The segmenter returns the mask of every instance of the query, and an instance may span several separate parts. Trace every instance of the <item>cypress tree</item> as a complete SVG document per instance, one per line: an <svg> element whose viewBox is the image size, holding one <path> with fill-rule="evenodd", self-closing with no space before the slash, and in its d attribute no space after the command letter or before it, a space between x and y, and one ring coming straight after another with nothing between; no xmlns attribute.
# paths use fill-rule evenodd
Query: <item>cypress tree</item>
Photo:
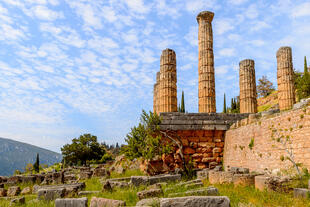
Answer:
<svg viewBox="0 0 310 207"><path fill-rule="evenodd" d="M308 74L308 72L307 63L306 56L304 56L304 75Z"/></svg>
<svg viewBox="0 0 310 207"><path fill-rule="evenodd" d="M227 113L226 104L226 96L224 92L224 98L223 109L223 113Z"/></svg>
<svg viewBox="0 0 310 207"><path fill-rule="evenodd" d="M184 91L182 91L182 95L181 104L180 111L184 113L185 113L185 106L184 95Z"/></svg>
<svg viewBox="0 0 310 207"><path fill-rule="evenodd" d="M37 153L36 160L36 161L33 166L34 169L37 174L39 171L40 162L39 159L39 153Z"/></svg>

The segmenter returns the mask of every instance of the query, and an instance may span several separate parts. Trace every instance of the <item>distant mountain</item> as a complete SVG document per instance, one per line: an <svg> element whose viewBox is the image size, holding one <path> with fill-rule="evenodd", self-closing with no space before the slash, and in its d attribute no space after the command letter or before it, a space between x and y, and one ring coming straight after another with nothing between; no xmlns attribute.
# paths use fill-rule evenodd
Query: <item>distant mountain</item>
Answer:
<svg viewBox="0 0 310 207"><path fill-rule="evenodd" d="M19 170L23 171L27 163L34 163L36 158L36 154L39 153L40 160L40 164L46 164L51 165L55 163L60 162L62 158L61 154L48 150L28 144L8 139L0 138L0 176L8 176L13 175L15 170Z"/></svg>

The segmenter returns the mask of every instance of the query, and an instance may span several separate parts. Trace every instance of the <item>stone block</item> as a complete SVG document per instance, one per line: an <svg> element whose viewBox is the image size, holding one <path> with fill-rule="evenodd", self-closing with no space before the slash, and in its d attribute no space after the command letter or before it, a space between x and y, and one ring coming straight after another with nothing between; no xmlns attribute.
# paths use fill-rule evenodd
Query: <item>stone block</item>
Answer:
<svg viewBox="0 0 310 207"><path fill-rule="evenodd" d="M255 176L255 188L261 191L266 190L264 189L268 189L268 179L270 179L270 177L261 175L257 176Z"/></svg>
<svg viewBox="0 0 310 207"><path fill-rule="evenodd" d="M32 192L31 187L25 187L21 192L22 195L31 194Z"/></svg>
<svg viewBox="0 0 310 207"><path fill-rule="evenodd" d="M188 196L188 197L168 198L164 198L160 199L160 207L200 207L204 206L205 207L230 207L230 201L228 197L224 196Z"/></svg>
<svg viewBox="0 0 310 207"><path fill-rule="evenodd" d="M85 196L94 194L98 194L101 192L99 191L80 191L79 193L78 191L78 196Z"/></svg>
<svg viewBox="0 0 310 207"><path fill-rule="evenodd" d="M294 192L293 193L295 198L310 198L310 189L294 188Z"/></svg>
<svg viewBox="0 0 310 207"><path fill-rule="evenodd" d="M236 174L249 174L249 169L248 168L236 167L231 167L230 170L230 172L232 172Z"/></svg>
<svg viewBox="0 0 310 207"><path fill-rule="evenodd" d="M21 205L25 204L25 197L19 197L21 198L16 198L11 200L10 205L11 206L17 204L17 205Z"/></svg>
<svg viewBox="0 0 310 207"><path fill-rule="evenodd" d="M88 200L85 196L85 198L73 198L59 199L59 198L55 200L55 207L87 207L88 205Z"/></svg>
<svg viewBox="0 0 310 207"><path fill-rule="evenodd" d="M255 185L255 175L247 174L234 174L233 179L234 186L235 185L244 185L248 186Z"/></svg>
<svg viewBox="0 0 310 207"><path fill-rule="evenodd" d="M55 189L40 189L38 192L38 199L41 200L51 201L56 199L59 198L63 198L65 196L66 190L65 188L59 188Z"/></svg>
<svg viewBox="0 0 310 207"><path fill-rule="evenodd" d="M90 206L91 207L115 207L126 206L126 202L124 201L119 200L115 200L104 198L100 198L94 197L91 199Z"/></svg>
<svg viewBox="0 0 310 207"><path fill-rule="evenodd" d="M160 202L159 198L150 198L146 199L143 199L138 202L137 202L135 207L146 207L155 206L159 206Z"/></svg>
<svg viewBox="0 0 310 207"><path fill-rule="evenodd" d="M233 174L232 172L218 171L210 171L209 174L209 181L211 184L215 184L232 183L233 181Z"/></svg>
<svg viewBox="0 0 310 207"><path fill-rule="evenodd" d="M11 186L13 187L9 187L7 192L7 196L10 196L8 197L12 196L16 196L20 194L21 190L19 186Z"/></svg>
<svg viewBox="0 0 310 207"><path fill-rule="evenodd" d="M180 181L181 179L181 174L169 175L170 174L166 175L162 175L154 176L149 177L149 184L154 184L164 182L173 182Z"/></svg>
<svg viewBox="0 0 310 207"><path fill-rule="evenodd" d="M189 147L185 147L183 151L184 154L194 154L195 152L195 150L194 149Z"/></svg>
<svg viewBox="0 0 310 207"><path fill-rule="evenodd" d="M204 188L192 190L186 192L185 195L188 196L215 196L219 195L218 189L214 187L206 187L208 188Z"/></svg>
<svg viewBox="0 0 310 207"><path fill-rule="evenodd" d="M141 200L142 199L154 197L158 197L163 194L163 193L162 189L149 189L151 190L147 190L141 191L137 193L137 197Z"/></svg>
<svg viewBox="0 0 310 207"><path fill-rule="evenodd" d="M149 179L148 176L131 176L131 178L130 183L135 186L146 185L150 184L149 183Z"/></svg>
<svg viewBox="0 0 310 207"><path fill-rule="evenodd" d="M208 179L208 176L210 169L203 169L205 170L197 171L197 179Z"/></svg>
<svg viewBox="0 0 310 207"><path fill-rule="evenodd" d="M0 197L4 197L7 196L7 190L3 188L0 188Z"/></svg>
<svg viewBox="0 0 310 207"><path fill-rule="evenodd" d="M80 179L83 180L91 178L92 174L92 171L81 171L80 174Z"/></svg>

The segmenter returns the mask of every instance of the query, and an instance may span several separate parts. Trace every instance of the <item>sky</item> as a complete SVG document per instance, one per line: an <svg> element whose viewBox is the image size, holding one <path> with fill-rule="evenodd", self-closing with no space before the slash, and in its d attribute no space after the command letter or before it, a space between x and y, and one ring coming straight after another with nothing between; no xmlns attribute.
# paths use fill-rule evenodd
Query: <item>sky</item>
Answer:
<svg viewBox="0 0 310 207"><path fill-rule="evenodd" d="M153 86L159 66L161 51L167 48L175 50L177 57L177 83L179 100L183 89L185 96L185 105L188 112L198 112L198 25L195 17L201 11L207 10L215 13L213 24L217 110L221 113L223 106L223 96L225 92L229 104L230 98L239 95L239 82L238 76L239 62L244 59L255 59L256 80L265 75L276 85L276 50L282 46L291 46L293 51L293 65L298 70L303 71L303 58L308 54L310 60L310 4L309 0L172 0L0 0L0 137L10 138L60 152L60 147L82 134L89 133L97 136L100 142L113 143L125 143L124 139L130 128L137 124L142 110L153 110Z"/></svg>

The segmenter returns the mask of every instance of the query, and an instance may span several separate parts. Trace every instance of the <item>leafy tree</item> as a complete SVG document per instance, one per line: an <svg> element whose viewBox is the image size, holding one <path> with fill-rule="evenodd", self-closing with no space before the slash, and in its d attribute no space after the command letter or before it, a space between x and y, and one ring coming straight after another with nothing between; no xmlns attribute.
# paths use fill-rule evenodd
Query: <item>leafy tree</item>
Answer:
<svg viewBox="0 0 310 207"><path fill-rule="evenodd" d="M223 113L227 113L226 102L226 96L224 92L224 98L223 109Z"/></svg>
<svg viewBox="0 0 310 207"><path fill-rule="evenodd" d="M36 160L34 164L33 163L33 167L36 173L38 173L40 170L40 166L39 155L37 152Z"/></svg>
<svg viewBox="0 0 310 207"><path fill-rule="evenodd" d="M295 85L296 87L298 100L305 98L306 98L310 97L310 75L308 71L307 65L307 61L305 56L304 63L304 73L302 74L297 72L296 74L295 72Z"/></svg>
<svg viewBox="0 0 310 207"><path fill-rule="evenodd" d="M122 152L129 158L132 159L142 157L148 160L152 158L157 155L162 155L168 149L168 145L166 146L161 145L160 141L162 137L159 132L159 125L161 121L159 116L155 113L151 112L147 113L143 110L140 118L140 122L138 126L131 128L131 132L127 134L125 140L128 144L122 148Z"/></svg>
<svg viewBox="0 0 310 207"><path fill-rule="evenodd" d="M99 161L106 152L105 148L97 142L97 137L90 134L84 134L77 138L72 139L72 143L71 144L67 144L62 147L61 150L63 157L68 165L84 165L89 161Z"/></svg>
<svg viewBox="0 0 310 207"><path fill-rule="evenodd" d="M259 97L265 97L275 90L275 89L272 82L268 80L266 76L261 76L263 77L258 80L258 83L259 81L257 88L257 92Z"/></svg>

